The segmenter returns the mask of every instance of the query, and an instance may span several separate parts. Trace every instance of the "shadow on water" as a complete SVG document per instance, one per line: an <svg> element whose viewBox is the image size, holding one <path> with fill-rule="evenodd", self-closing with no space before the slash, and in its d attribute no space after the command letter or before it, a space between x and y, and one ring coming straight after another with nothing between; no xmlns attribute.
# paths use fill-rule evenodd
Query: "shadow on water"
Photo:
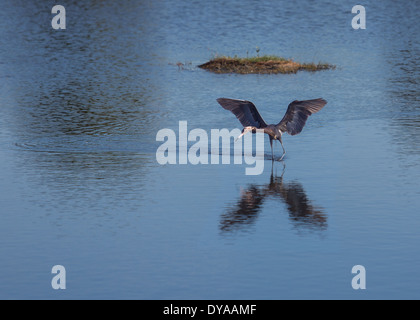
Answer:
<svg viewBox="0 0 420 320"><path fill-rule="evenodd" d="M308 199L302 184L297 181L285 181L283 177L285 172L285 166L283 162L283 172L279 177L271 172L270 181L264 185L251 184L246 189L241 191L240 198L235 205L227 209L226 213L222 214L219 229L224 234L247 228L255 223L263 207L265 201L270 199L285 204L289 215L289 219L295 228L299 231L323 231L327 229L327 217L322 207L317 207L312 205L312 201Z"/></svg>
<svg viewBox="0 0 420 320"><path fill-rule="evenodd" d="M385 54L388 71L386 74L387 82L386 91L388 95L387 100L390 109L394 113L390 122L390 132L393 136L393 142L397 148L402 158L406 159L406 156L416 156L411 163L415 166L418 164L418 157L420 154L420 93L419 89L420 79L420 43L418 40L418 35L420 31L420 25L417 23L418 19L418 2L413 2L395 9L390 22L395 28L387 28L387 36L392 41L387 41L384 47Z"/></svg>
<svg viewBox="0 0 420 320"><path fill-rule="evenodd" d="M415 154L419 155L420 149L420 141L419 137L420 131L420 107L419 103L420 97L420 92L418 88L420 81L420 48L410 41L409 41L404 49L400 50L392 55L389 62L393 65L393 71L389 80L389 91L394 109L396 106L399 110L391 123L391 131L394 135L394 140L400 151L406 154Z"/></svg>
<svg viewBox="0 0 420 320"><path fill-rule="evenodd" d="M8 90L3 93L13 97L10 105L3 108L12 121L10 128L18 137L54 136L63 135L90 135L153 134L158 130L163 113L160 107L163 89L159 78L153 76L153 52L148 51L147 42L149 35L143 22L147 20L142 5L135 6L120 4L110 4L105 11L101 4L89 4L75 3L67 13L72 16L76 15L78 19L68 19L68 27L65 32L57 32L51 28L46 28L44 23L52 18L50 5L28 4L24 6L11 4L6 6L2 15L20 16L23 22L15 26L9 24L1 28L0 59L4 64L0 69L0 79L4 76L8 77ZM124 37L121 33L121 20L124 20ZM12 57L8 52L17 52Z"/></svg>

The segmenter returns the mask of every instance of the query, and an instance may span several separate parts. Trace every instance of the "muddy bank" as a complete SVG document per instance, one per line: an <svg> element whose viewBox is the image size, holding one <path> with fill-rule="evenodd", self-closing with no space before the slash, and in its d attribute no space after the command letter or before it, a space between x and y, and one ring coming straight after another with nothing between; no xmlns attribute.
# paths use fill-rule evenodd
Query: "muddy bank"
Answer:
<svg viewBox="0 0 420 320"><path fill-rule="evenodd" d="M199 67L206 70L217 73L227 73L250 74L276 74L280 73L284 74L295 73L302 70L310 71L312 72L322 70L334 69L336 66L324 63L300 63L292 60L274 56L264 56L260 57L245 58L229 57L218 57L198 66Z"/></svg>

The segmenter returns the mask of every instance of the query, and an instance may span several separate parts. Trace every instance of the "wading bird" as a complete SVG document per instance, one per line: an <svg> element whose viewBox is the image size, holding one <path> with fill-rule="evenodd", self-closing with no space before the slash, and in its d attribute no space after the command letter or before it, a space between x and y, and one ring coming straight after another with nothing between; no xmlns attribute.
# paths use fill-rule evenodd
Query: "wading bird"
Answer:
<svg viewBox="0 0 420 320"><path fill-rule="evenodd" d="M278 140L282 146L283 152L280 161L282 160L286 153L285 149L282 142L282 135L286 132L291 135L295 135L301 132L305 124L307 119L310 115L319 111L326 105L327 101L321 98L310 100L298 101L296 100L290 103L284 116L278 124L271 124L267 125L252 102L244 100L231 99L225 98L220 98L216 100L223 108L232 112L238 119L244 127L241 134L238 139L248 132L256 133L256 129L263 129L264 133L269 134L272 157L273 162L274 160L273 145L273 140Z"/></svg>

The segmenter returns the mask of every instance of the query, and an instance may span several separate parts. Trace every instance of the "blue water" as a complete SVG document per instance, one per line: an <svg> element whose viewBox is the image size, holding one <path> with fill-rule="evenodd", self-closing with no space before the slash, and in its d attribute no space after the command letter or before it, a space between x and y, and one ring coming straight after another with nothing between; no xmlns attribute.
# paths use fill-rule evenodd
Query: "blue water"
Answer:
<svg viewBox="0 0 420 320"><path fill-rule="evenodd" d="M54 30L51 26L51 2L1 1L0 30L0 299L365 299L420 299L420 118L419 89L420 73L419 2L365 1L367 19L365 31L351 29L352 8L356 3L348 1L227 1L137 1L65 2L67 30ZM188 129L201 128L205 130L240 127L236 118L217 104L219 96L252 100L268 123L278 123L291 101L322 97L329 102L324 109L310 118L300 136L283 136L287 153L283 163L269 161L270 147L266 137L264 171L260 176L245 175L246 164L158 165L156 133L165 127L178 132L179 121L188 121ZM305 62L326 62L337 65L336 70L288 75L249 75L213 74L196 67L216 55L255 55L257 46L260 54L274 54ZM366 290L354 290L351 285L353 265L363 265L366 270ZM53 265L66 267L66 290L53 290L51 285ZM278 143L275 147L276 156L281 155Z"/></svg>

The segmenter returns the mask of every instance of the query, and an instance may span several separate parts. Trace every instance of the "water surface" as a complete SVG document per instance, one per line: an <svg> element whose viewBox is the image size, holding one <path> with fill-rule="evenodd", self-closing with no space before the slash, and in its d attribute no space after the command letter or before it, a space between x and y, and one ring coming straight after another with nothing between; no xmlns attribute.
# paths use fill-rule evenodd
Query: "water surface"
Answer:
<svg viewBox="0 0 420 320"><path fill-rule="evenodd" d="M352 1L283 2L235 0L231 1L136 1L66 2L67 30L56 31L51 28L51 3L3 2L0 14L0 299L72 299L76 298L133 299L418 299L420 290L420 216L420 171L419 42L418 2L366 2L367 30L352 30ZM301 135L283 137L287 153L284 163L269 161L269 142L265 139L264 173L256 176L245 176L245 165L159 165L156 160L156 133L163 127L178 131L179 121L188 121L188 129L239 128L239 121L216 103L218 96L253 100L268 123L278 123L291 100L323 97L329 102L323 110L310 118ZM276 54L304 62L327 62L337 65L336 70L289 75L223 75L210 73L195 67L217 54L246 56L255 54L258 46L261 54ZM58 291L51 289L51 268L60 263L67 271L67 290ZM360 264L367 269L367 290L352 290L352 266ZM274 152L281 154L278 143Z"/></svg>

